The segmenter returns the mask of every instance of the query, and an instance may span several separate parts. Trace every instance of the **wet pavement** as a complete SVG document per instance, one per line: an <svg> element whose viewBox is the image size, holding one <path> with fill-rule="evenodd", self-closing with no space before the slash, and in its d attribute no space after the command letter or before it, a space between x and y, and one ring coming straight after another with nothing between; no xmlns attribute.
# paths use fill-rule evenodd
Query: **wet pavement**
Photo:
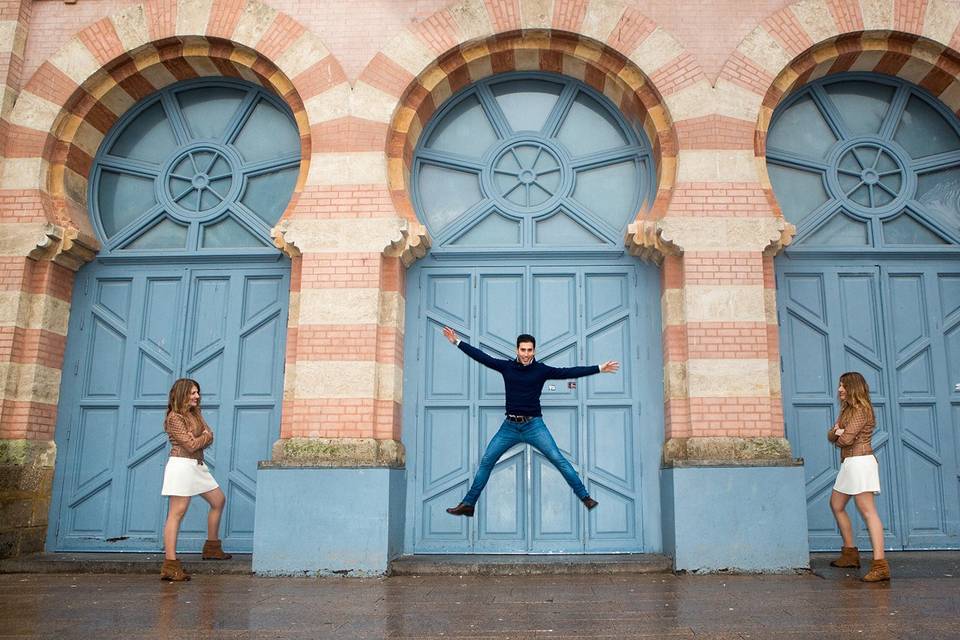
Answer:
<svg viewBox="0 0 960 640"><path fill-rule="evenodd" d="M811 572L787 575L674 575L669 573L624 575L405 576L377 579L327 578L263 578L241 575L198 575L189 583L171 584L146 575L88 574L0 574L0 638L195 638L199 639L280 638L488 638L501 640L509 638L819 638L960 638L960 553L889 554L894 578L892 583L866 584L859 581L860 572L829 568L827 556L814 555Z"/></svg>

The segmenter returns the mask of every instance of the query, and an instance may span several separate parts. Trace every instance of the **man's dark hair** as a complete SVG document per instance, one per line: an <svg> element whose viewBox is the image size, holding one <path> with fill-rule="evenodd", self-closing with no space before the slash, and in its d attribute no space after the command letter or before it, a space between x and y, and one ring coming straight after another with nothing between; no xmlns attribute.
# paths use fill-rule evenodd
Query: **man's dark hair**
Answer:
<svg viewBox="0 0 960 640"><path fill-rule="evenodd" d="M526 342L530 342L535 348L536 344L536 339L532 335L526 334L520 334L516 340L516 345L519 349L520 344Z"/></svg>

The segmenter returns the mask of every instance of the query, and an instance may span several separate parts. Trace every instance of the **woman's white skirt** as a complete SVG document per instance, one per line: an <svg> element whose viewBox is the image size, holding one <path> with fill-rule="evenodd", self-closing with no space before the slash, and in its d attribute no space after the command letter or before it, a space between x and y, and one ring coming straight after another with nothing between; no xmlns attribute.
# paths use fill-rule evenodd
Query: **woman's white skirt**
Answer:
<svg viewBox="0 0 960 640"><path fill-rule="evenodd" d="M842 463L833 488L838 492L849 495L855 495L866 492L880 494L880 484L878 462L873 454L847 457Z"/></svg>
<svg viewBox="0 0 960 640"><path fill-rule="evenodd" d="M165 468L161 496L195 496L220 487L205 464L198 464L196 459L170 456Z"/></svg>

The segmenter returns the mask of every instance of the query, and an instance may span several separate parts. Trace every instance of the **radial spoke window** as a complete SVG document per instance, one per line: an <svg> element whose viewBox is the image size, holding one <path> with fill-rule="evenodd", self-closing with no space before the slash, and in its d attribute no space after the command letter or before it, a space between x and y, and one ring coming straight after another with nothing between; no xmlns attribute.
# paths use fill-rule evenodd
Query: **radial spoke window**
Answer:
<svg viewBox="0 0 960 640"><path fill-rule="evenodd" d="M960 122L943 104L920 88L895 78L870 74L840 74L811 82L789 97L774 113L766 141L770 181L786 219L797 225L797 246L864 249L939 247L960 244Z"/></svg>
<svg viewBox="0 0 960 640"><path fill-rule="evenodd" d="M95 159L91 174L90 203L95 226L106 250L131 253L228 251L242 253L275 252L270 239L270 229L277 223L291 198L299 171L301 145L298 130L289 109L283 102L254 84L228 79L184 81L163 89L131 109L108 133Z"/></svg>
<svg viewBox="0 0 960 640"><path fill-rule="evenodd" d="M567 250L621 247L624 228L648 202L655 184L650 144L641 128L631 125L607 98L574 79L543 73L497 75L472 85L443 104L427 127L414 154L413 197L417 211L430 230L438 251L561 247Z"/></svg>

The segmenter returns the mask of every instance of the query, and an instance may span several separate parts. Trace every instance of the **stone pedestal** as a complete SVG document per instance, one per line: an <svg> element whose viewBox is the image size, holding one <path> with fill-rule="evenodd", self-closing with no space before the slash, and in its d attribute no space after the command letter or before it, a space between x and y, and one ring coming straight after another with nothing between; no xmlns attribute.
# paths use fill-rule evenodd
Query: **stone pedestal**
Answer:
<svg viewBox="0 0 960 640"><path fill-rule="evenodd" d="M661 471L661 499L664 553L674 557L674 570L696 572L736 571L741 572L777 572L809 568L809 553L803 463L788 461L760 461L723 464L679 462L669 464Z"/></svg>
<svg viewBox="0 0 960 640"><path fill-rule="evenodd" d="M331 575L372 576L385 574L389 561L402 552L406 483L403 446L399 442L368 439L299 439L279 441L274 447L274 460L259 463L252 570L259 575Z"/></svg>

